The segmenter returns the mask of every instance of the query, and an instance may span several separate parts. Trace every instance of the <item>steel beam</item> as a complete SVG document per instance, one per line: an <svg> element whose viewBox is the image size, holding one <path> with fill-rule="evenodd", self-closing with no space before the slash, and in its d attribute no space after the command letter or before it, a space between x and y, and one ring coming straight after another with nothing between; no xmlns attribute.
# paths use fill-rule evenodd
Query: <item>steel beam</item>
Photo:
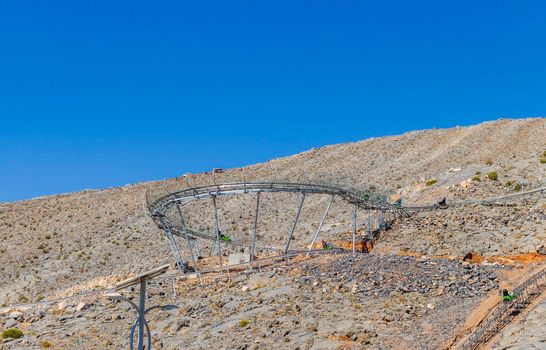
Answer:
<svg viewBox="0 0 546 350"><path fill-rule="evenodd" d="M177 210L180 217L180 221L183 228L187 244L187 247L192 260L194 269L197 273L197 270L198 272L196 260L194 255L191 241L189 236L188 231L180 205L177 204Z"/></svg>
<svg viewBox="0 0 546 350"><path fill-rule="evenodd" d="M334 199L335 195L332 195L325 211L318 227L313 238L311 245L309 249L309 252L313 249L314 245L316 242L318 238L319 233L324 223L329 211Z"/></svg>
<svg viewBox="0 0 546 350"><path fill-rule="evenodd" d="M218 213L216 200L216 196L217 195L213 194L211 195L214 208L214 214L216 233L216 237L215 252L217 255L218 253L220 266L222 266L222 253L221 249L220 232L219 226Z"/></svg>
<svg viewBox="0 0 546 350"><path fill-rule="evenodd" d="M298 208L295 219L290 232L288 238L286 245L285 246L284 253L285 255L288 251L293 234L297 224L302 207L304 203L305 197L306 196L305 193L302 193L301 199Z"/></svg>
<svg viewBox="0 0 546 350"><path fill-rule="evenodd" d="M163 227L172 252L175 259L176 267L182 272L184 272L186 264L184 260L182 258L176 242L173 235L169 225L165 219L163 218L165 217L160 217L160 223L161 221Z"/></svg>
<svg viewBox="0 0 546 350"><path fill-rule="evenodd" d="M143 350L144 346L144 336L145 320L144 315L145 317L145 311L146 289L146 285L147 279L143 278L140 282L140 294L139 309L140 311L138 317L139 322L138 327L139 327L138 338L138 350Z"/></svg>
<svg viewBox="0 0 546 350"><path fill-rule="evenodd" d="M367 209L367 234L368 238L371 238L371 210L369 209Z"/></svg>
<svg viewBox="0 0 546 350"><path fill-rule="evenodd" d="M353 256L355 255L356 251L356 240L357 222L357 207L358 206L354 205L353 218L353 226L352 245L352 252Z"/></svg>
<svg viewBox="0 0 546 350"><path fill-rule="evenodd" d="M250 255L250 260L254 260L255 251L256 245L257 229L258 217L259 213L260 195L261 192L257 192L256 201L256 205L254 221L252 244Z"/></svg>

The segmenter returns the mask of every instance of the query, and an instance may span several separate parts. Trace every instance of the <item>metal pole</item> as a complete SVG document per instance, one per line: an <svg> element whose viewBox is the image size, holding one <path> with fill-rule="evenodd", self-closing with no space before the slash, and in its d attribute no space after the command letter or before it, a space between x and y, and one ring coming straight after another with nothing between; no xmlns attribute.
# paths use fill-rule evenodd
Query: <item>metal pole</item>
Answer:
<svg viewBox="0 0 546 350"><path fill-rule="evenodd" d="M176 205L178 213L179 213L181 224L183 228L188 248L189 253L191 257L193 263L194 269L197 273L197 266L195 257L193 253L192 245L190 240L186 224L179 204L177 203Z"/></svg>
<svg viewBox="0 0 546 350"><path fill-rule="evenodd" d="M354 207L353 216L353 226L352 245L352 252L353 256L355 255L356 251L356 239L357 221L357 206L355 203Z"/></svg>
<svg viewBox="0 0 546 350"><path fill-rule="evenodd" d="M145 309L146 287L146 283L147 279L143 277L140 281L140 295L139 312L138 316L139 318L139 322L138 345L137 350L143 350L144 344L144 339L145 317Z"/></svg>
<svg viewBox="0 0 546 350"><path fill-rule="evenodd" d="M381 210L379 210L379 229L381 230L385 228L385 225L383 211Z"/></svg>
<svg viewBox="0 0 546 350"><path fill-rule="evenodd" d="M215 250L219 257L220 266L222 266L222 254L221 250L220 233L218 217L218 213L216 199L216 195L212 195L212 199L214 208L214 215L216 231L216 239Z"/></svg>
<svg viewBox="0 0 546 350"><path fill-rule="evenodd" d="M369 207L367 210L367 234L368 238L371 238L371 215Z"/></svg>
<svg viewBox="0 0 546 350"><path fill-rule="evenodd" d="M301 209L303 205L305 197L305 193L302 193L301 199L296 215L295 219L290 232L289 235L288 240L285 246L284 254L286 254L288 251L291 240L301 211Z"/></svg>
<svg viewBox="0 0 546 350"><path fill-rule="evenodd" d="M309 254L309 253L313 248L315 243L318 238L319 233L323 225L329 211L332 203L334 199L335 195L332 195L330 200L324 213L318 228L317 229L314 236L310 247L308 251L308 256Z"/></svg>
<svg viewBox="0 0 546 350"><path fill-rule="evenodd" d="M181 272L185 272L184 270L185 262L182 258L174 237L171 230L169 225L166 220L162 217L160 217L160 221L162 224L164 228L165 233L175 259L176 266Z"/></svg>
<svg viewBox="0 0 546 350"><path fill-rule="evenodd" d="M257 227L259 210L260 196L261 192L257 192L256 203L256 208L255 213L254 224L253 237L251 250L250 257L251 260L254 260L255 249L256 245Z"/></svg>

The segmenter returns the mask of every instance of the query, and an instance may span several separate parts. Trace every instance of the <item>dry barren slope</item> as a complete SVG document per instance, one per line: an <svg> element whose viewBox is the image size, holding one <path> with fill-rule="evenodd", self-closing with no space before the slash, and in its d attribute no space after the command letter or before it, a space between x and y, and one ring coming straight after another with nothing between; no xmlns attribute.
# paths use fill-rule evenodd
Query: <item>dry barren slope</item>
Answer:
<svg viewBox="0 0 546 350"><path fill-rule="evenodd" d="M170 260L169 253L161 233L150 219L145 206L146 191L150 189L180 188L186 185L179 178L98 191L90 191L17 202L0 204L0 305L48 297L69 288L87 288L107 283L106 277L144 270ZM235 179L281 179L295 181L322 179L358 186L364 183L394 192L403 193L410 202L435 200L444 193L443 187L457 183L480 171L494 169L509 174L509 178L524 184L537 184L544 179L544 165L537 161L546 147L546 118L520 120L500 120L473 126L411 132L403 135L371 139L359 142L323 147L299 154L240 169L233 169L216 177L216 181L227 181ZM447 194L456 197L478 197L506 192L506 188L497 183L484 182L480 187ZM210 183L212 179L207 173L190 176L191 185ZM424 180L435 177L439 180L435 189L423 188ZM449 168L462 168L460 172L450 173ZM488 159L494 160L492 166L484 165Z"/></svg>

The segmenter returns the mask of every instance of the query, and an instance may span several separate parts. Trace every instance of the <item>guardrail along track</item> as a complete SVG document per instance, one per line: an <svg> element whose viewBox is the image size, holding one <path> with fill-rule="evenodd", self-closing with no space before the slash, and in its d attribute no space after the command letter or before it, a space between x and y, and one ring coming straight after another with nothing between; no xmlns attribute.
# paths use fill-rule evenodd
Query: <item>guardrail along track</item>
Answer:
<svg viewBox="0 0 546 350"><path fill-rule="evenodd" d="M502 196L493 197L481 200L478 199L474 200L460 201L449 203L418 206L406 206L399 208L404 211L407 216L425 211L429 211L441 209L446 209L450 207L459 207L472 205L495 206L502 206L507 205L508 201L512 199L535 196L539 195L544 197L546 191L546 187L541 187L532 190L510 194Z"/></svg>
<svg viewBox="0 0 546 350"><path fill-rule="evenodd" d="M528 279L514 290L516 296L512 302L503 302L497 305L493 311L482 321L478 327L465 341L455 348L459 350L473 350L478 349L485 344L504 327L517 315L528 306L537 297L546 289L546 268L543 269Z"/></svg>

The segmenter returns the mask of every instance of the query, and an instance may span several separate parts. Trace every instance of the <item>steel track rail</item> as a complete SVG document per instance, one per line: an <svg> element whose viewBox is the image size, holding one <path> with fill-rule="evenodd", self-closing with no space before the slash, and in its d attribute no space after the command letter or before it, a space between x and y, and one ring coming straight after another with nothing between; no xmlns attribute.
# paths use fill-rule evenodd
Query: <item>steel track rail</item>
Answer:
<svg viewBox="0 0 546 350"><path fill-rule="evenodd" d="M509 323L511 322L514 317L531 304L533 300L546 290L546 268L543 269L528 279L514 290L516 296L512 302L502 302L483 320L475 331L462 343L453 348L459 350L475 350L488 343L490 339Z"/></svg>
<svg viewBox="0 0 546 350"><path fill-rule="evenodd" d="M399 209L404 210L410 215L425 211L431 211L441 209L446 209L450 207L458 207L472 205L481 205L488 206L495 205L495 202L504 201L515 198L530 196L541 194L543 195L546 191L546 187L542 187L533 190L502 196L488 198L483 200L477 200L463 201L451 203L448 203L444 205L437 205L411 206L404 206Z"/></svg>
<svg viewBox="0 0 546 350"><path fill-rule="evenodd" d="M265 182L240 182L236 183L231 183L219 184L190 188L169 194L158 199L150 205L150 211L153 217L164 213L168 206L174 203L185 204L213 195L219 196L255 192L280 192L314 194L327 194L337 196L343 199L348 203L356 205L360 208L365 209L374 209L393 212L401 216L405 216L403 211L390 204L370 199L368 194L361 194L354 191L344 189L337 187L325 185L304 183L287 183Z"/></svg>

